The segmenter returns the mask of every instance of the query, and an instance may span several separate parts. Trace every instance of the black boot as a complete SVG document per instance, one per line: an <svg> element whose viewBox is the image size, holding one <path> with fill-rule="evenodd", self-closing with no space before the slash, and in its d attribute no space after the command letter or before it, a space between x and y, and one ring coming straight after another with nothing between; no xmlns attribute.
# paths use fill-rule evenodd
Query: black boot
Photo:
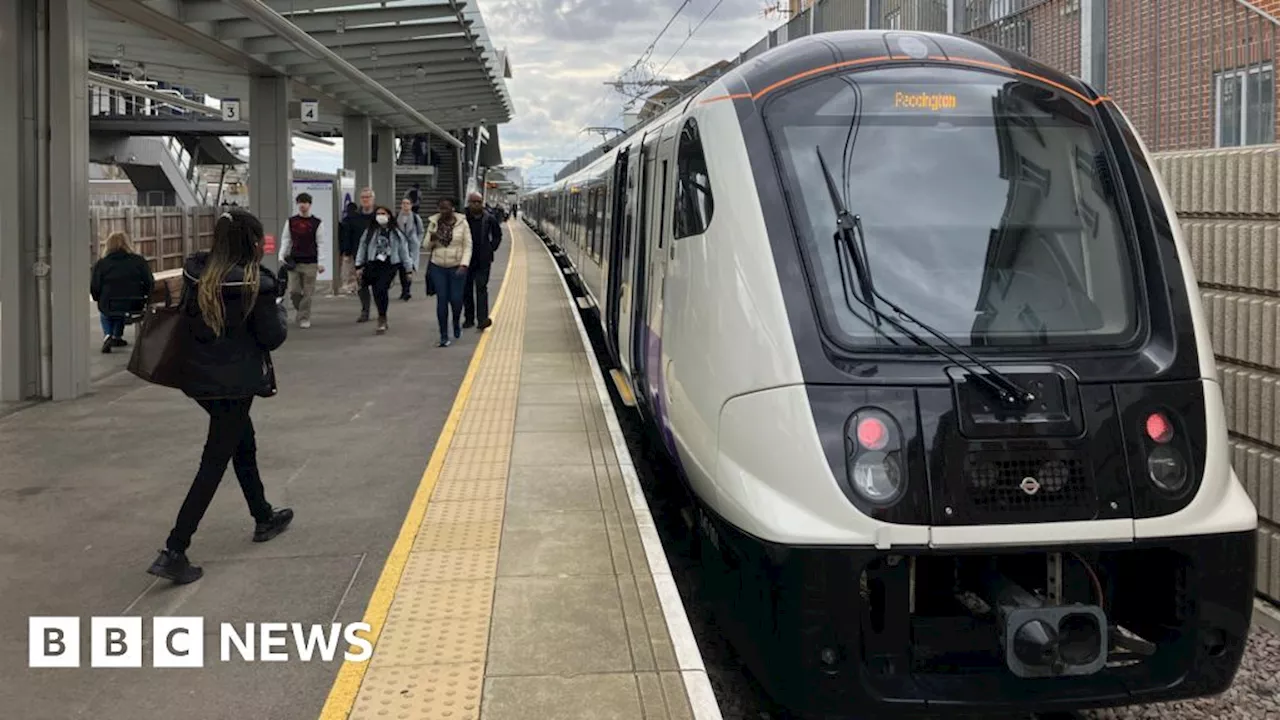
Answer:
<svg viewBox="0 0 1280 720"><path fill-rule="evenodd" d="M113 345L111 336L105 336L102 343L101 350L102 354L111 354Z"/></svg>
<svg viewBox="0 0 1280 720"><path fill-rule="evenodd" d="M160 551L159 555L148 571L149 574L170 580L176 584L188 584L201 578L203 574L202 568L191 564L184 552L166 549Z"/></svg>
<svg viewBox="0 0 1280 720"><path fill-rule="evenodd" d="M265 522L258 522L255 527L255 532L253 538L253 542L265 542L275 537L284 531L290 524L294 516L293 510L287 508L274 510L271 519Z"/></svg>

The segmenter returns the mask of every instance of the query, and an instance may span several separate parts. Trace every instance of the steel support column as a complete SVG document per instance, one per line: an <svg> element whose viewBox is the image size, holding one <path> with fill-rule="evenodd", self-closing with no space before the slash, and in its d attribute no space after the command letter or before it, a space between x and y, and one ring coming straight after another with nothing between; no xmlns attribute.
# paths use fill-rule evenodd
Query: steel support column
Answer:
<svg viewBox="0 0 1280 720"><path fill-rule="evenodd" d="M379 127L374 130L377 141L377 152L372 165L372 184L378 203L395 210L400 199L396 197L395 189L395 132L393 128L385 127Z"/></svg>
<svg viewBox="0 0 1280 720"><path fill-rule="evenodd" d="M293 212L291 155L292 135L289 119L289 79L279 76L251 77L248 112L250 129L250 208L263 224L265 233L275 238L275 247L278 252L280 235L287 219ZM278 267L277 252L270 252L263 262L273 269Z"/></svg>
<svg viewBox="0 0 1280 720"><path fill-rule="evenodd" d="M8 160L0 166L0 397L11 402L36 398L68 400L89 392L89 299L87 295L92 260L88 218L88 110L85 0L40 0L0 3L0 91L9 101L0 112L0 150Z"/></svg>
<svg viewBox="0 0 1280 720"><path fill-rule="evenodd" d="M1081 65L1080 77L1100 94L1105 94L1107 81L1106 71L1107 59L1107 0L1080 0L1080 31Z"/></svg>
<svg viewBox="0 0 1280 720"><path fill-rule="evenodd" d="M366 115L348 115L344 118L343 139L344 168L355 172L357 193L365 187L372 187L372 160L371 147L372 127L371 118Z"/></svg>

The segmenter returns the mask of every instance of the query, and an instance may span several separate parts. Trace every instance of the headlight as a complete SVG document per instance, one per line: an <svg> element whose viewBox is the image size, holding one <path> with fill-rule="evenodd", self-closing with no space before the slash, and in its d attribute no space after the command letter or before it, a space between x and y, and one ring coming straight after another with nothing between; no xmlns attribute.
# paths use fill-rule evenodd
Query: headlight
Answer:
<svg viewBox="0 0 1280 720"><path fill-rule="evenodd" d="M904 466L902 434L895 420L886 412L872 408L862 408L851 417L846 430L847 466L849 481L857 495L874 506L888 507L899 501L905 493L907 476Z"/></svg>
<svg viewBox="0 0 1280 720"><path fill-rule="evenodd" d="M1185 486L1188 478L1187 467L1186 463L1178 451L1167 445L1162 445L1153 449L1148 456L1147 466L1150 479L1157 487L1166 492L1173 494L1180 492Z"/></svg>
<svg viewBox="0 0 1280 720"><path fill-rule="evenodd" d="M881 452L870 452L861 455L855 462L852 471L854 488L864 498L877 505L888 505L899 499L905 487L901 466L895 454L891 455Z"/></svg>

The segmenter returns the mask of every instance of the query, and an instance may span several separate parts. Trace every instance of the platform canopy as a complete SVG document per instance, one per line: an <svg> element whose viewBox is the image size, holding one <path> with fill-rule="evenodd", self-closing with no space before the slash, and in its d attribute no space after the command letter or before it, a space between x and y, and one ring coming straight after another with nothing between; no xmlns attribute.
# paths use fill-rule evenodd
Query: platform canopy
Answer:
<svg viewBox="0 0 1280 720"><path fill-rule="evenodd" d="M203 92L215 98L239 100L243 114L249 115L249 76L258 75L289 76L295 111L300 100L316 100L320 116L305 128L316 135L341 134L344 114L366 114L401 133L431 132L444 137L450 129L509 122L513 112L505 80L512 76L507 56L493 47L475 0L393 0L363 4L350 0L90 0L88 48L91 61L116 64L139 79L157 80Z"/></svg>

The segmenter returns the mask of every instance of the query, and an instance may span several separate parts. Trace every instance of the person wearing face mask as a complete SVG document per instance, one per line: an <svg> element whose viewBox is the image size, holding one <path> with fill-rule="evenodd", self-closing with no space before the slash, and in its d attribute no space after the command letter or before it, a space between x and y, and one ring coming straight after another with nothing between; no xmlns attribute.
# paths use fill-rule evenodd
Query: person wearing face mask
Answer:
<svg viewBox="0 0 1280 720"><path fill-rule="evenodd" d="M375 215L375 221L362 236L356 253L355 264L358 281L361 287L362 317L367 317L369 310L367 298L370 288L378 313L377 334L384 334L388 328L387 317L390 285L402 267L409 263L409 243L394 221L392 211L384 206L378 206Z"/></svg>

